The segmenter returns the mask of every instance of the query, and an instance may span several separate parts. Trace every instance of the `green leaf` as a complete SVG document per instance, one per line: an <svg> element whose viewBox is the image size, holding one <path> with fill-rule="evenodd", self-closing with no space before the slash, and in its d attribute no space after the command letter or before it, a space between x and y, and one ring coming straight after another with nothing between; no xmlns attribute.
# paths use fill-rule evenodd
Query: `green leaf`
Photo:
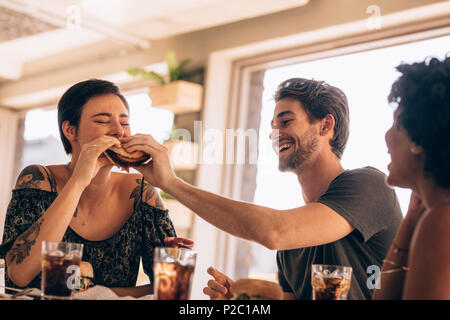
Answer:
<svg viewBox="0 0 450 320"><path fill-rule="evenodd" d="M132 76L137 76L143 72L145 72L145 71L139 68L130 68L126 71Z"/></svg>
<svg viewBox="0 0 450 320"><path fill-rule="evenodd" d="M170 81L172 82L183 79L183 73L185 66L192 60L188 59L185 59L180 62L180 64L177 64L177 59L176 54L174 50L169 50L166 54L165 61L167 65L169 73ZM126 71L133 76L141 76L145 80L149 80L157 82L161 84L165 83L164 77L157 73L153 71L146 71L142 69L138 68L131 68Z"/></svg>
<svg viewBox="0 0 450 320"><path fill-rule="evenodd" d="M165 82L164 77L159 74L153 71L149 71L142 74L143 79L147 80L151 80L157 82L161 84L164 84Z"/></svg>
<svg viewBox="0 0 450 320"><path fill-rule="evenodd" d="M176 68L171 71L171 81L183 80L183 70L187 63L188 64L190 61L190 59L184 59Z"/></svg>
<svg viewBox="0 0 450 320"><path fill-rule="evenodd" d="M178 125L174 124L173 123L172 130L169 135L169 140L178 140L178 136L176 134L177 126Z"/></svg>
<svg viewBox="0 0 450 320"><path fill-rule="evenodd" d="M185 59L181 61L179 65L176 69L180 74L181 75L185 66L192 60L188 58L189 59Z"/></svg>
<svg viewBox="0 0 450 320"><path fill-rule="evenodd" d="M162 76L155 72L151 71L146 71L142 69L138 68L131 68L126 71L132 76L141 76L141 78L145 80L149 80L157 82L161 84L164 84L165 82L164 78Z"/></svg>
<svg viewBox="0 0 450 320"><path fill-rule="evenodd" d="M177 70L172 70L170 73L170 82L174 82L180 79L180 76L178 72L175 71Z"/></svg>
<svg viewBox="0 0 450 320"><path fill-rule="evenodd" d="M168 67L170 73L172 73L172 70L176 69L177 67L176 55L174 51L173 50L169 50L166 55L166 63Z"/></svg>

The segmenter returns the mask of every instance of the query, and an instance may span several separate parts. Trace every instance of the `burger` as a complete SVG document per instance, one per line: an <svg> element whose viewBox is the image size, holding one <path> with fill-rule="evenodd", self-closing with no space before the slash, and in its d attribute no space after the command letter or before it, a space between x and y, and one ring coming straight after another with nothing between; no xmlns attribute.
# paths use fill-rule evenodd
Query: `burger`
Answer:
<svg viewBox="0 0 450 320"><path fill-rule="evenodd" d="M283 297L283 293L282 289L279 284L270 281L255 279L241 279L233 283L232 288L232 292L234 295L232 300L281 300Z"/></svg>
<svg viewBox="0 0 450 320"><path fill-rule="evenodd" d="M123 147L112 146L103 153L111 162L111 163L128 172L130 167L146 164L151 161L152 158L147 154L141 151L135 151L130 153L126 151Z"/></svg>
<svg viewBox="0 0 450 320"><path fill-rule="evenodd" d="M78 284L76 288L76 292L82 292L87 290L95 285L93 282L94 274L92 266L89 262L82 261L80 264L80 276Z"/></svg>

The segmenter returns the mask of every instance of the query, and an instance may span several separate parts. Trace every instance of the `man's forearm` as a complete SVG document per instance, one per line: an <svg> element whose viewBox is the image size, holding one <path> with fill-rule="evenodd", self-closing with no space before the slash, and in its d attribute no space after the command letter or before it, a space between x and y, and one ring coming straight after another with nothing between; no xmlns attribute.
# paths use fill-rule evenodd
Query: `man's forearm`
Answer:
<svg viewBox="0 0 450 320"><path fill-rule="evenodd" d="M236 236L257 242L269 248L272 236L276 229L272 222L277 210L227 198L200 189L186 183L180 179L177 179L164 190L205 220L218 228Z"/></svg>

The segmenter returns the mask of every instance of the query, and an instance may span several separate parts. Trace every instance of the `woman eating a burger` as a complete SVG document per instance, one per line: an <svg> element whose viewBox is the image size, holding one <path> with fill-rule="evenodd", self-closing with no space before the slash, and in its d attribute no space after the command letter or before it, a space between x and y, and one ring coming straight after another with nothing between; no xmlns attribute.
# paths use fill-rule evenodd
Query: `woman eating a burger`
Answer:
<svg viewBox="0 0 450 320"><path fill-rule="evenodd" d="M152 282L153 249L157 246L172 245L176 232L158 193L141 174L111 172L112 167L116 165L128 171L129 167L142 165L151 161L150 156L142 152L127 152L120 142L130 137L128 104L116 85L107 81L94 79L77 83L65 92L58 104L58 122L60 134L66 153L71 155L71 161L66 164L47 166L33 165L24 169L17 180L7 212L3 240L0 249L0 256L6 256L6 286L39 288L41 280L41 241L60 241L84 244L83 259L92 265L94 273L94 283L112 288L120 296L127 295L138 297L152 293L152 284L135 288L141 257L144 270ZM193 246L193 241L181 238L179 246Z"/></svg>

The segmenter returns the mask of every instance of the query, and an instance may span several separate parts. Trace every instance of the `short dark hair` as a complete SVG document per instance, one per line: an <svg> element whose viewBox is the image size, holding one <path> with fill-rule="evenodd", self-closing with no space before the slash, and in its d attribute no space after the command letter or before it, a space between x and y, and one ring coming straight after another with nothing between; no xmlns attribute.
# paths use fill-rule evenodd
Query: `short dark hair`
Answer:
<svg viewBox="0 0 450 320"><path fill-rule="evenodd" d="M318 81L299 78L291 78L281 83L278 87L277 91L274 96L275 101L277 102L285 98L291 98L299 101L302 105L309 118L310 122L323 119L326 115L330 114L335 118L334 135L330 141L330 145L334 154L340 159L347 144L349 133L349 115L348 102L346 97L342 90L330 85L323 81Z"/></svg>
<svg viewBox="0 0 450 320"><path fill-rule="evenodd" d="M401 74L398 80L393 84L388 98L389 102L397 104L401 111L398 117L398 124L405 128L412 141L423 148L425 156L424 165L425 178L431 176L437 185L446 188L450 188L450 144L448 140L450 136L450 57L446 56L442 61L436 58L429 58L421 62L400 65L396 68Z"/></svg>
<svg viewBox="0 0 450 320"><path fill-rule="evenodd" d="M129 107L127 101L121 93L118 87L113 83L105 80L93 79L83 81L76 84L69 88L62 96L58 104L58 123L60 136L65 150L68 155L72 152L72 147L70 143L63 133L62 126L64 121L68 120L71 125L78 127L83 107L88 100L96 96L107 94L115 94L120 98L129 111Z"/></svg>

